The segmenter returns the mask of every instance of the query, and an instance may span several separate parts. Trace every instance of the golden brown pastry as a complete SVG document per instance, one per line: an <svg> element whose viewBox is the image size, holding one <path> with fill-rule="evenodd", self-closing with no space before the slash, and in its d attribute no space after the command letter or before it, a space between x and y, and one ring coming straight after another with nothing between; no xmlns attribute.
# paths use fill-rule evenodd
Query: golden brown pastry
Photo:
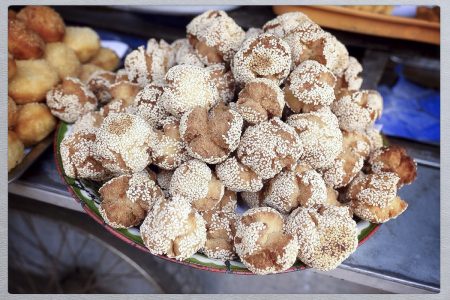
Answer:
<svg viewBox="0 0 450 300"><path fill-rule="evenodd" d="M61 42L55 42L46 44L45 53L44 57L50 65L57 71L60 78L62 80L66 77L79 77L81 70L81 64L77 56L74 51L65 44Z"/></svg>
<svg viewBox="0 0 450 300"><path fill-rule="evenodd" d="M9 80L14 77L17 71L17 68L16 63L13 56L8 52L8 80Z"/></svg>
<svg viewBox="0 0 450 300"><path fill-rule="evenodd" d="M8 51L17 59L37 59L42 57L44 53L45 44L41 37L35 32L28 28L25 23L15 18L9 18L8 21Z"/></svg>
<svg viewBox="0 0 450 300"><path fill-rule="evenodd" d="M17 104L23 104L33 102L44 101L47 93L51 89L56 86L60 79L57 72L52 68L46 60L42 59L36 60L16 60L17 72L8 85L8 94L15 100Z"/></svg>
<svg viewBox="0 0 450 300"><path fill-rule="evenodd" d="M105 104L112 100L112 96L110 92L110 87L115 81L116 76L113 72L103 70L94 72L90 78L87 83L88 88L92 91L97 98L100 104Z"/></svg>
<svg viewBox="0 0 450 300"><path fill-rule="evenodd" d="M101 47L97 54L92 58L90 59L89 63L92 64L96 65L107 71L112 71L116 70L120 62L120 59L116 53L116 52L108 48L102 47Z"/></svg>
<svg viewBox="0 0 450 300"><path fill-rule="evenodd" d="M14 130L18 137L23 142L26 147L31 146L39 142L49 135L56 127L56 120L51 113L49 109L45 104L39 103L29 103L20 107L18 114L17 122Z"/></svg>
<svg viewBox="0 0 450 300"><path fill-rule="evenodd" d="M59 14L54 10L47 6L27 6L18 12L16 17L27 25L27 27L34 31L40 35L44 41L48 43L61 41L63 39L65 32L65 25L63 20Z"/></svg>
<svg viewBox="0 0 450 300"><path fill-rule="evenodd" d="M8 172L15 168L18 164L20 164L24 157L25 156L24 151L24 145L15 132L11 131L8 130Z"/></svg>
<svg viewBox="0 0 450 300"><path fill-rule="evenodd" d="M81 63L86 63L96 55L100 49L100 39L97 33L91 28L87 27L67 26L66 29L63 41L66 45L73 49L78 57Z"/></svg>
<svg viewBox="0 0 450 300"><path fill-rule="evenodd" d="M8 97L8 127L9 129L14 127L16 125L18 116L18 107L14 101L11 97Z"/></svg>
<svg viewBox="0 0 450 300"><path fill-rule="evenodd" d="M92 75L96 72L99 71L103 70L102 68L98 66L93 64L87 63L88 64L83 64L81 65L81 69L79 77L80 79L83 83L87 83Z"/></svg>
<svg viewBox="0 0 450 300"><path fill-rule="evenodd" d="M294 264L298 251L298 241L296 236L285 233L284 228L284 223L282 215L273 208L265 207L255 208L247 210L237 222L237 226L236 235L234 241L236 251L244 265L252 272L261 275L281 272L286 270Z"/></svg>

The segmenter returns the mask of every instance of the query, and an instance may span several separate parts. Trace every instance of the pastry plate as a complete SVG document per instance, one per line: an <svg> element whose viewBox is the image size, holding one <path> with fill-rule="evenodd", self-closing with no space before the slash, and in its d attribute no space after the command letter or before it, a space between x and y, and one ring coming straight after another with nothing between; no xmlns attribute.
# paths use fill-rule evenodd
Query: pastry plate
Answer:
<svg viewBox="0 0 450 300"><path fill-rule="evenodd" d="M151 253L144 245L139 232L139 227L134 227L127 229L116 229L106 224L99 212L100 198L98 192L100 184L96 182L82 179L74 179L66 176L64 172L61 160L60 145L64 137L70 134L73 126L64 122L60 122L55 135L54 146L55 159L58 171L67 186L69 191L73 196L75 200L79 202L88 215L99 223L115 236L133 246L146 252ZM197 268L214 272L224 272L236 274L253 274L239 261L223 261L215 259L211 259L200 253L197 253L188 259L183 261L179 261L162 255L158 255L163 259ZM380 224L374 224L364 221L358 221L358 237L360 246L364 242L378 230ZM284 272L288 272L302 270L308 268L298 260L291 268Z"/></svg>

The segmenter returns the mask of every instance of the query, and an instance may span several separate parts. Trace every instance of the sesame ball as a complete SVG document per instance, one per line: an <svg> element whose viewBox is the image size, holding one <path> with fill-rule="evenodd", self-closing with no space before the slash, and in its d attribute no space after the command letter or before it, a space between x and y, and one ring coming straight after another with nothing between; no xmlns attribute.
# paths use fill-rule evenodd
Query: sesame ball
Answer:
<svg viewBox="0 0 450 300"><path fill-rule="evenodd" d="M131 111L135 114L141 117L148 122L151 127L156 128L161 127L162 123L160 123L170 115L167 113L162 105L160 98L163 92L163 87L158 84L152 83L147 85L141 90L137 94L131 106Z"/></svg>
<svg viewBox="0 0 450 300"><path fill-rule="evenodd" d="M234 155L226 160L222 163L216 166L216 172L218 177L226 187L232 191L239 192L256 192L262 189L263 185L262 178L255 173L252 169L242 164L237 160Z"/></svg>
<svg viewBox="0 0 450 300"><path fill-rule="evenodd" d="M361 65L355 57L349 56L349 63L346 69L336 75L336 80L337 78L335 89L335 94L339 94L342 89L346 89L352 91L356 91L360 89L362 84L363 79L359 76L363 69Z"/></svg>
<svg viewBox="0 0 450 300"><path fill-rule="evenodd" d="M277 16L277 17L265 23L262 28L264 32L269 33L282 38L295 31L301 24L306 23L310 23L314 24L306 15L300 12L289 12Z"/></svg>
<svg viewBox="0 0 450 300"><path fill-rule="evenodd" d="M93 73L89 79L87 85L97 98L101 104L105 104L112 100L112 96L109 89L111 85L115 82L116 75L112 72L103 70L100 70Z"/></svg>
<svg viewBox="0 0 450 300"><path fill-rule="evenodd" d="M220 100L226 103L228 103L234 100L235 92L235 82L234 77L231 71L223 64L215 64L207 67L207 69L210 73L210 77L213 83L216 87L218 91Z"/></svg>
<svg viewBox="0 0 450 300"><path fill-rule="evenodd" d="M90 130L94 129L98 129L101 125L104 119L103 114L99 111L91 111L79 117L75 123L74 122L72 132L77 132L84 129L88 129Z"/></svg>
<svg viewBox="0 0 450 300"><path fill-rule="evenodd" d="M178 65L185 64L190 65L194 65L200 67L204 67L204 65L200 59L197 55L194 49L189 42L187 38L182 38L184 39L178 39L174 41L171 45L172 50L173 49L175 57L175 64Z"/></svg>

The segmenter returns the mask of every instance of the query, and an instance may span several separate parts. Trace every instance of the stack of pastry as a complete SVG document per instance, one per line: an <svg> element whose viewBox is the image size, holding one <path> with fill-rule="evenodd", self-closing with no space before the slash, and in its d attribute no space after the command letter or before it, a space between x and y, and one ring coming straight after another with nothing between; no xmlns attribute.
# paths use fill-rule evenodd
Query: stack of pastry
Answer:
<svg viewBox="0 0 450 300"><path fill-rule="evenodd" d="M382 97L374 90L360 90L362 67L355 58L350 57L345 46L302 13L288 13L269 21L261 28L251 28L246 32L223 11L208 11L192 20L187 27L187 37L171 43L150 39L147 44L131 52L125 59L124 69L117 72L95 72L87 83L69 77L47 93L47 103L55 116L73 125L72 132L63 139L60 148L65 175L102 182L99 211L106 223L115 228L139 226L144 243L152 253L182 260L200 251L210 258L225 260L240 259L249 270L258 274L284 272L298 260L321 271L335 268L357 248L358 240L355 217L379 224L397 217L407 208L406 202L397 196L397 189L415 180L416 164L400 147L383 147L381 135L373 126L382 113ZM235 211L238 201L249 208L241 215Z"/></svg>
<svg viewBox="0 0 450 300"><path fill-rule="evenodd" d="M20 163L24 156L24 148L33 146L42 140L52 132L56 125L56 120L45 105L46 93L67 77L78 77L86 81L94 71L103 70L113 71L118 67L119 57L111 50L101 47L98 35L91 29L87 27L76 27L66 26L60 15L51 8L42 6L27 6L16 13L13 9L8 11L8 142L8 172Z"/></svg>

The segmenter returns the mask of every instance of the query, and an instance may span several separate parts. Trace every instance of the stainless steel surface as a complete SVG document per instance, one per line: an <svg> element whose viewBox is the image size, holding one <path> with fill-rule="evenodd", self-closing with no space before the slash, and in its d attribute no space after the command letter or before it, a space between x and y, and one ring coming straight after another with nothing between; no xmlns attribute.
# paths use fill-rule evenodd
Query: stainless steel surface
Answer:
<svg viewBox="0 0 450 300"><path fill-rule="evenodd" d="M24 157L23 161L8 173L8 184L20 177L43 152L52 144L53 140L53 134L51 134L43 140L34 146L28 154Z"/></svg>

